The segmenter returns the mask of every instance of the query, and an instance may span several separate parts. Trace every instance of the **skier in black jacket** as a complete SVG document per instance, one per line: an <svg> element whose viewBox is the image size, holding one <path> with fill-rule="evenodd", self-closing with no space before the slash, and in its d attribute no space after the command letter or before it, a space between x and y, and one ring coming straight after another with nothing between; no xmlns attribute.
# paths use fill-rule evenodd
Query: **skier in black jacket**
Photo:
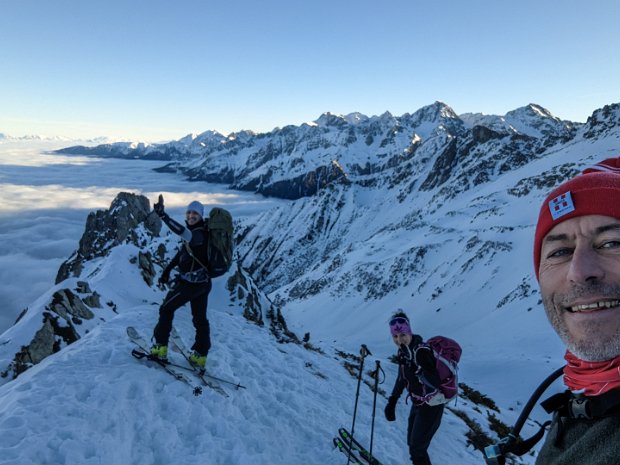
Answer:
<svg viewBox="0 0 620 465"><path fill-rule="evenodd" d="M169 217L164 210L163 196L159 195L159 201L154 205L154 210L170 230L182 238L182 244L178 252L163 271L159 283L163 285L169 282L171 272L175 267L179 269L179 274L159 309L159 320L154 329L153 337L155 342L151 349L151 355L163 359L167 359L167 347L175 311L188 302L190 303L194 326L196 331L195 341L192 347L193 352L190 356L190 362L200 368L204 369L208 352L211 346L209 322L206 315L207 311L208 297L212 284L207 270L208 262L207 252L208 238L203 219L204 207L200 202L194 201L189 204L186 211L186 226L182 225Z"/></svg>
<svg viewBox="0 0 620 465"><path fill-rule="evenodd" d="M440 379L436 367L436 362L432 350L425 346L418 347L423 341L422 337L412 333L408 317L404 312L396 312L390 320L390 331L394 342L398 348L399 373L392 392L385 408L385 415L388 422L396 419L395 410L396 404L405 387L412 402L408 424L407 439L412 465L432 465L427 450L431 441L440 424L444 409L444 395L439 391Z"/></svg>

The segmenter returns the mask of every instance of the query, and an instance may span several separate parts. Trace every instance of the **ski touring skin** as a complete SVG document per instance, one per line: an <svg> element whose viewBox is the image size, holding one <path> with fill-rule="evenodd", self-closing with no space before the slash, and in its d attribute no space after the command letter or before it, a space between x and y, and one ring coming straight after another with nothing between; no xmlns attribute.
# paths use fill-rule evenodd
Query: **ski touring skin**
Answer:
<svg viewBox="0 0 620 465"><path fill-rule="evenodd" d="M346 446L350 447L352 451L364 460L364 464L373 465L382 465L382 463L377 460L375 456L371 458L370 452L355 439L351 437L348 431L344 428L339 428L338 432L339 432L340 437Z"/></svg>
<svg viewBox="0 0 620 465"><path fill-rule="evenodd" d="M217 379L209 374L206 370L202 370L190 363L189 357L191 352L187 348L184 342L174 327L173 327L170 334L170 340L186 360L196 376L198 376L204 385L212 389L225 397L229 397L229 395L220 385ZM236 387L244 387L237 384Z"/></svg>
<svg viewBox="0 0 620 465"><path fill-rule="evenodd" d="M349 448L347 444L344 443L342 439L338 437L334 437L333 442L334 446L350 459L350 463L357 465L365 465L357 455Z"/></svg>
<svg viewBox="0 0 620 465"><path fill-rule="evenodd" d="M171 368L170 364L151 356L150 357L148 345L144 339L134 327L128 327L126 331L129 338L140 350L136 349L132 350L132 355L138 359L146 359L155 363L153 364L160 367L176 379L186 384L191 387L194 395L198 396L202 394L202 388L194 384L190 378L183 373L178 371L174 368Z"/></svg>

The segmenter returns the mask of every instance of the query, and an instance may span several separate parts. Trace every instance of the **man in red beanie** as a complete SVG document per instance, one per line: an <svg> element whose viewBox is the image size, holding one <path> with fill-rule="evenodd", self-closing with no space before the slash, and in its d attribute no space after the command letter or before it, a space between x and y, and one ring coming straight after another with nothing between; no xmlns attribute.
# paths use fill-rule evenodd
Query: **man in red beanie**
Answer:
<svg viewBox="0 0 620 465"><path fill-rule="evenodd" d="M556 401L553 423L536 461L536 465L605 465L620 464L620 158L606 160L590 168L553 190L545 200L541 208L535 233L534 256L535 273L539 282L542 299L548 319L566 346L564 382L568 388L561 402Z"/></svg>

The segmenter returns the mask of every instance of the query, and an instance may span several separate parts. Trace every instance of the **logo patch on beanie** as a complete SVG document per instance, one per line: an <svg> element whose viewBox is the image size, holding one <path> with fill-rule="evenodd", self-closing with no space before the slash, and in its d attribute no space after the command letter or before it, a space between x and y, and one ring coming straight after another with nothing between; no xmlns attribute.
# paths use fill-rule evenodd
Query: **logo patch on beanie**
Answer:
<svg viewBox="0 0 620 465"><path fill-rule="evenodd" d="M554 221L563 216L575 210L570 191L567 192L549 201L549 207L551 215Z"/></svg>

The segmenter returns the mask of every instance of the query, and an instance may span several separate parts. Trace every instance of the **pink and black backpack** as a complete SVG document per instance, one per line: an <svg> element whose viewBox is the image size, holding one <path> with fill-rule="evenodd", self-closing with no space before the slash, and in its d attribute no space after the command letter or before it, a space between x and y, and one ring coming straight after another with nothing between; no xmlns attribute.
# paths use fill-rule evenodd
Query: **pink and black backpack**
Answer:
<svg viewBox="0 0 620 465"><path fill-rule="evenodd" d="M458 392L458 364L461 358L462 350L459 344L452 339L442 336L435 336L417 346L416 350L422 347L430 348L433 352L436 362L436 366L441 382L439 389L444 394L446 403L455 398Z"/></svg>

